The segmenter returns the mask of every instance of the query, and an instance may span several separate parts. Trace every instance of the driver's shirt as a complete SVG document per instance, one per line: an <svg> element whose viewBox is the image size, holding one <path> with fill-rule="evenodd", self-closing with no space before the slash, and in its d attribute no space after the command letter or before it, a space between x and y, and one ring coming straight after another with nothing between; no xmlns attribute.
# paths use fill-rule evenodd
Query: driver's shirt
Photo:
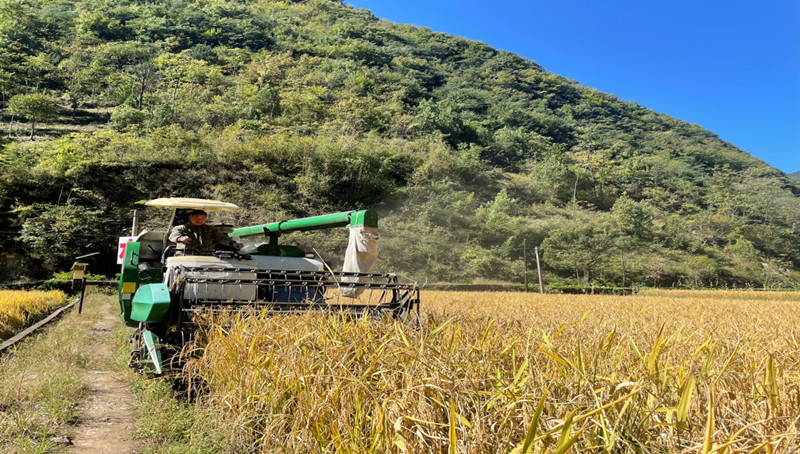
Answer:
<svg viewBox="0 0 800 454"><path fill-rule="evenodd" d="M190 223L186 223L174 227L169 236L169 241L180 244L176 241L183 236L188 236L191 240L185 244L185 253L210 253L215 251L217 245L231 246L234 242L232 238L223 233L219 232L215 227L204 224L200 226L195 226Z"/></svg>

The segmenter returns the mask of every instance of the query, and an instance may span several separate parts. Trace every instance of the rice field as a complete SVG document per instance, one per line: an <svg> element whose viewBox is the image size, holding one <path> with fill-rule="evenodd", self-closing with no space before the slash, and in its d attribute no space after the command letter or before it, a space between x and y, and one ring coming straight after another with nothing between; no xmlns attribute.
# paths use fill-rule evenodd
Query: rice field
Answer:
<svg viewBox="0 0 800 454"><path fill-rule="evenodd" d="M0 341L9 338L30 324L66 302L66 295L61 291L34 291L0 290Z"/></svg>
<svg viewBox="0 0 800 454"><path fill-rule="evenodd" d="M423 295L421 327L381 319L347 322L338 317L310 314L285 317L242 317L231 323L207 326L203 355L189 364L186 371L206 383L198 404L218 411L238 452L293 453L698 453L785 453L800 451L800 293L758 292L647 291L635 296L454 292L425 291Z"/></svg>

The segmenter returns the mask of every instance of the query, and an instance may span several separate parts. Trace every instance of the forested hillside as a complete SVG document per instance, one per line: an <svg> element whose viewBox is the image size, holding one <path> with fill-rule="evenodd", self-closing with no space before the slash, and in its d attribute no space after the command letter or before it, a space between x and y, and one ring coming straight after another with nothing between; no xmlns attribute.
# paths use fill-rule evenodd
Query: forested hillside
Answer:
<svg viewBox="0 0 800 454"><path fill-rule="evenodd" d="M120 0L0 0L0 109L4 139L0 145L1 267L5 280L68 268L73 256L97 250L108 254L92 271L112 274L116 236L126 233L135 201L164 196L207 197L233 202L245 208L233 221L242 225L365 207L379 211L382 234L379 269L402 273L424 282L491 280L521 282L524 244L541 247L547 282L667 286L797 286L800 279L800 183L701 128L618 99L545 71L537 63L477 42L416 27L379 21L373 14L332 1ZM344 246L343 232L329 232L298 238L333 262Z"/></svg>

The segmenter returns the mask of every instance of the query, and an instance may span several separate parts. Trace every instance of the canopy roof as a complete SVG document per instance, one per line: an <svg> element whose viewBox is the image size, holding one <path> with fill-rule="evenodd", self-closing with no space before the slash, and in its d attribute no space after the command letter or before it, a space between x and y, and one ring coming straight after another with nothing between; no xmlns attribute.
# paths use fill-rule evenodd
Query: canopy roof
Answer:
<svg viewBox="0 0 800 454"><path fill-rule="evenodd" d="M240 208L234 204L214 200L193 198L171 198L161 198L147 201L143 204L150 206L172 208L195 209L200 209L210 211L234 211Z"/></svg>

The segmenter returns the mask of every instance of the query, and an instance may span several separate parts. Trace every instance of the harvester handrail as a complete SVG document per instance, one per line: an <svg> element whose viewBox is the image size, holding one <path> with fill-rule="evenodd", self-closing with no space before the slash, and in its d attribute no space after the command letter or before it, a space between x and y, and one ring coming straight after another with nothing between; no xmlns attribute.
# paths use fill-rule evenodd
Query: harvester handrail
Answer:
<svg viewBox="0 0 800 454"><path fill-rule="evenodd" d="M355 304L342 303L314 302L313 303L292 301L279 301L275 302L262 303L261 308L282 307L292 306L300 308L326 308L347 309L351 308L358 309L368 309L395 308L403 305L403 302L385 302L377 304L365 304L361 303ZM194 312L196 306L206 306L209 308L228 306L232 307L239 306L249 306L250 301L239 301L199 300L192 300L192 306L183 308L183 312ZM255 308L253 310L262 310Z"/></svg>
<svg viewBox="0 0 800 454"><path fill-rule="evenodd" d="M396 278L398 275L394 273L375 273L347 272L343 271L339 272L322 271L314 270L298 270L276 269L265 269L241 267L240 268L222 267L215 267L182 267L182 270L190 272L220 272L259 273L286 274L304 274L322 276L364 277L375 277Z"/></svg>

